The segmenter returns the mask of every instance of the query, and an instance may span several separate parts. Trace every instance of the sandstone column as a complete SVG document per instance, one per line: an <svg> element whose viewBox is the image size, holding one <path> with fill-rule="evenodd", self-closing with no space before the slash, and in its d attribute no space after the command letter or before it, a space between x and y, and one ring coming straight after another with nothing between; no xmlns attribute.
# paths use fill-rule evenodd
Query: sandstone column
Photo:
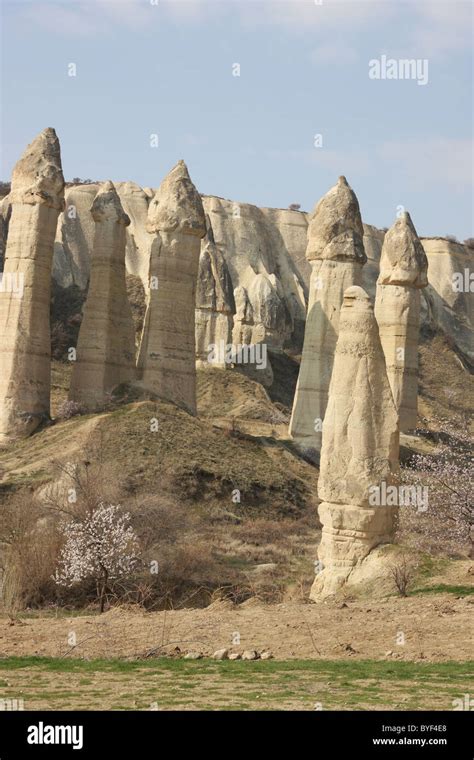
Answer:
<svg viewBox="0 0 474 760"><path fill-rule="evenodd" d="M195 308L195 297L200 251L200 240L206 233L205 217L201 199L189 176L187 168L183 161L179 161L162 183L150 205L148 213L147 230L155 236L152 244L150 262L150 286L138 362L140 380L144 388L195 413L196 409Z"/></svg>
<svg viewBox="0 0 474 760"><path fill-rule="evenodd" d="M420 289L428 285L427 275L428 261L409 214L405 212L386 233L382 250L380 266L380 273L377 283L375 314L378 323L380 336L385 356L388 375L394 399L400 418L400 430L405 431L416 428L417 421L418 365L418 346L420 322Z"/></svg>
<svg viewBox="0 0 474 760"><path fill-rule="evenodd" d="M344 177L340 177L338 183L318 202L309 224L306 257L312 268L304 342L301 363L289 429L290 435L300 443L319 452L321 448L321 426L325 414L339 324L339 317L344 291L352 285L360 285L363 265L366 259L363 243L363 227L357 198Z"/></svg>
<svg viewBox="0 0 474 760"><path fill-rule="evenodd" d="M90 211L95 224L89 288L77 345L77 357L72 373L69 398L79 403L89 411L94 411L102 406L111 390L122 383L131 382L135 374L135 345L133 319L126 292L125 263L126 228L131 221L123 210L119 197L112 182L106 182L101 186L94 199Z"/></svg>
<svg viewBox="0 0 474 760"><path fill-rule="evenodd" d="M362 288L354 286L346 290L341 311L338 338L323 430L318 493L323 502L319 505L322 533L318 556L324 568L315 578L310 597L314 599L336 592L347 582L352 571L369 553L375 546L391 541L395 508L391 506L374 505L372 493L384 483L391 486L398 469L399 444L398 417L386 372L384 356L370 299Z"/></svg>
<svg viewBox="0 0 474 760"><path fill-rule="evenodd" d="M11 440L30 435L50 414L50 295L53 249L58 217L64 206L64 180L62 172L59 141L53 128L42 131L27 148L13 169L10 199L12 209L9 227L2 284L0 291L0 442L6 444Z"/></svg>

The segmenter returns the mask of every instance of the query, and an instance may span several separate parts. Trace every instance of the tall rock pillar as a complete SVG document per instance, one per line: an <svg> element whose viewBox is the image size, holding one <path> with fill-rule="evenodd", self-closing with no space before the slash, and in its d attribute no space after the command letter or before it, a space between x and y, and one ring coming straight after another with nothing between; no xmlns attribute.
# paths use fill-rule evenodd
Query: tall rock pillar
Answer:
<svg viewBox="0 0 474 760"><path fill-rule="evenodd" d="M50 293L53 250L58 216L64 206L64 180L62 172L59 141L54 130L48 127L37 136L27 148L13 169L10 199L12 208L0 294L0 445L31 434L50 415L50 378L51 374L50 331Z"/></svg>
<svg viewBox="0 0 474 760"><path fill-rule="evenodd" d="M399 447L398 414L394 404L385 366L385 361L373 309L369 297L361 287L353 286L346 290L340 316L338 338L323 429L318 494L322 501L318 509L322 527L322 533L318 556L323 570L315 577L310 598L317 599L337 591L348 582L350 574L375 546L391 541L394 525L395 507L377 503L377 493L383 493L384 486L393 484L398 469Z"/></svg>
<svg viewBox="0 0 474 760"><path fill-rule="evenodd" d="M350 286L360 284L363 264L367 261L363 241L363 227L357 198L344 177L340 177L338 183L318 202L309 224L306 256L312 267L304 342L301 362L289 430L291 436L300 443L320 451L322 422L325 414L339 325L340 310L345 290Z"/></svg>
<svg viewBox="0 0 474 760"><path fill-rule="evenodd" d="M200 196L190 178L185 163L180 160L162 183L149 207L147 228L155 237L152 244L150 262L150 287L138 361L139 377L144 388L194 413L196 409L195 307L196 286L198 273L201 241L206 232L205 216Z"/></svg>
<svg viewBox="0 0 474 760"><path fill-rule="evenodd" d="M106 182L100 188L94 199L90 210L95 224L89 288L77 345L77 357L72 373L69 398L79 403L89 411L94 411L102 406L111 390L122 383L131 382L135 374L135 344L133 318L127 295L125 265L126 228L131 222L122 207L119 197L112 182Z"/></svg>
<svg viewBox="0 0 474 760"><path fill-rule="evenodd" d="M428 283L427 275L428 261L409 214L405 212L385 235L380 262L380 273L377 283L375 314L379 327L380 336L385 356L388 376L396 407L399 412L401 432L416 428L417 421L418 367L418 347L420 323L420 289L426 287Z"/></svg>

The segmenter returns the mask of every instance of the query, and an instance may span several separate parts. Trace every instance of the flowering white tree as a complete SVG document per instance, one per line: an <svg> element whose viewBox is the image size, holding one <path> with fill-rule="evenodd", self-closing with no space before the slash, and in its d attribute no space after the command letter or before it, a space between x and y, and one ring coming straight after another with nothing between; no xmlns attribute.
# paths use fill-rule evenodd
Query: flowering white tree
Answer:
<svg viewBox="0 0 474 760"><path fill-rule="evenodd" d="M54 577L58 584L68 587L88 578L95 578L100 607L100 612L104 611L106 589L109 581L128 574L133 570L139 547L138 539L130 523L130 513L122 513L119 506L100 503L97 507L80 519L68 523L62 528L66 540L60 555L58 568Z"/></svg>
<svg viewBox="0 0 474 760"><path fill-rule="evenodd" d="M468 428L461 425L455 428L452 422L436 420L440 429L436 449L431 455L413 455L408 467L403 472L403 482L427 488L428 496L428 506L426 511L418 512L410 506L400 508L400 536L409 539L420 549L442 549L457 553L467 549L470 557L474 556L473 450L473 438Z"/></svg>

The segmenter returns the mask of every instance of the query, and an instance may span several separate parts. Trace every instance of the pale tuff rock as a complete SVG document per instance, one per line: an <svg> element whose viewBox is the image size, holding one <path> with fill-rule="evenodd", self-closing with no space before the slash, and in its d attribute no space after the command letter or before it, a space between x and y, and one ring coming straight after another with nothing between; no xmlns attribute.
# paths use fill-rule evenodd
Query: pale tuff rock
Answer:
<svg viewBox="0 0 474 760"><path fill-rule="evenodd" d="M427 273L427 258L408 212L404 212L385 235L380 264L380 272L377 284L388 285L398 285L416 288L424 288L428 284Z"/></svg>
<svg viewBox="0 0 474 760"><path fill-rule="evenodd" d="M285 324L282 335L272 335L272 347L276 338L280 349L286 339L288 346L301 353L312 264L305 258L307 226L311 216L303 212L286 209L259 208L212 196L202 196L203 205L211 220L216 244L227 264L233 288L243 287L248 291L255 275L261 273L276 276L285 306L291 316L291 323ZM472 292L453 289L453 275L473 270L471 253L467 246L441 238L422 238L422 243L429 261L429 286L421 291L421 321L436 330L441 330L453 339L456 347L470 362L474 363L473 339L474 303ZM55 248L53 278L62 288L74 283L84 291L87 287L94 228L89 208L98 188L98 184L74 186L66 189L66 212L59 217ZM151 188L141 188L133 182L115 183L124 210L132 220L127 230L126 263L128 272L139 276L147 292L151 243L154 237L146 231L148 204L154 193ZM368 261L362 268L362 287L374 298L384 235L383 231L365 223L363 242ZM67 208L75 203L77 210L77 218L69 218ZM3 219L9 202L5 199L2 211ZM212 322L212 312L207 316Z"/></svg>
<svg viewBox="0 0 474 760"><path fill-rule="evenodd" d="M252 334L252 343L265 343L274 350L281 350L291 335L292 319L286 305L281 285L275 274L260 273L255 276L248 289L248 298L253 307L253 314L254 328Z"/></svg>
<svg viewBox="0 0 474 760"><path fill-rule="evenodd" d="M53 247L58 216L64 205L64 180L62 172L59 141L54 130L49 128L41 132L29 146L13 170L11 192L9 199L12 209L9 225L2 285L0 289L0 332L2 339L0 346L0 442L5 443L12 439L27 436L45 419L50 415L50 294Z"/></svg>
<svg viewBox="0 0 474 760"><path fill-rule="evenodd" d="M345 177L340 177L338 181L318 203L309 224L306 257L309 261L315 260L354 261L364 264L366 259L363 243L364 231L357 197L348 184Z"/></svg>
<svg viewBox="0 0 474 760"><path fill-rule="evenodd" d="M467 280L474 274L473 253L466 245L441 238L423 238L421 241L428 260L428 268L429 286L421 292L423 298L422 311L423 322L428 322L436 328L441 330L452 339L458 350L474 365L474 311L473 284ZM459 283L464 279L464 287Z"/></svg>
<svg viewBox="0 0 474 760"><path fill-rule="evenodd" d="M10 194L4 197L0 203L0 272L3 271L9 223L11 214Z"/></svg>
<svg viewBox="0 0 474 760"><path fill-rule="evenodd" d="M318 494L322 502L319 506L322 534L318 555L324 569L316 576L310 596L314 599L334 593L350 580L350 573L377 545L391 541L393 532L394 506L371 506L371 492L383 482L391 484L398 470L399 441L398 418L385 367L385 360L370 299L362 288L354 286L346 290L341 311L338 338L324 424L318 487Z"/></svg>
<svg viewBox="0 0 474 760"><path fill-rule="evenodd" d="M207 233L201 244L196 295L196 353L197 367L205 368L214 367L225 368L229 366L221 355L216 355L215 360L211 362L212 354L210 347L225 346L231 343L232 336L233 314L235 308L230 275L224 257L216 246L210 220L206 217Z"/></svg>
<svg viewBox="0 0 474 760"><path fill-rule="evenodd" d="M150 233L163 232L176 232L196 237L200 239L206 234L205 218L201 198L190 178L186 165L181 159L164 179L149 207L147 222L147 228Z"/></svg>
<svg viewBox="0 0 474 760"><path fill-rule="evenodd" d="M64 178L62 172L59 141L53 128L47 128L40 133L27 148L23 155L13 169L11 187L10 204L25 204L46 206L60 212L64 207Z"/></svg>
<svg viewBox="0 0 474 760"><path fill-rule="evenodd" d="M237 288L244 288L255 318L254 337L242 342L247 344L256 339L263 341L275 350L281 350L290 337L301 344L306 310L306 288L294 260L300 257L305 245L307 225L305 214L285 209L261 209L250 204L233 202L212 196L203 196L203 203L206 213L210 218L216 244L224 257L229 271L234 292ZM278 306L276 314L273 305L270 310L274 316L269 322L265 307L266 294L271 294L272 302L283 301L283 306ZM234 330L239 330L239 319L234 317Z"/></svg>
<svg viewBox="0 0 474 760"><path fill-rule="evenodd" d="M263 303L256 294L259 290L268 294L268 290L264 284L262 289L261 280L264 275L255 278L254 288L250 288L250 294L245 287L239 287L234 290L235 314L232 335L233 358L247 376L262 384L266 387L270 387L273 381L273 371L265 351L266 362L259 361L257 366L257 358L262 358L263 354L256 354L267 348L266 338L266 326L262 321L265 317ZM254 311L253 302L256 306L258 323Z"/></svg>
<svg viewBox="0 0 474 760"><path fill-rule="evenodd" d="M134 182L121 182L115 184L123 209L130 219L130 223L126 231L126 267L128 273L140 277L146 292L148 288L148 274L150 255L153 236L147 232L146 223L149 203L154 194L150 188L143 189Z"/></svg>
<svg viewBox="0 0 474 760"><path fill-rule="evenodd" d="M326 409L328 393L339 326L339 316L344 292L349 286L361 284L362 267L366 260L363 242L364 232L357 198L344 177L340 177L338 182L317 204L308 228L307 258L312 267L303 351L290 424L290 435L304 445L320 452L321 446L321 428Z"/></svg>
<svg viewBox="0 0 474 760"><path fill-rule="evenodd" d="M55 254L53 264L53 277L62 288L75 284L82 290L87 290L90 273L90 261L95 232L95 224L90 212L91 205L100 187L99 182L66 188L65 209L59 218L55 244ZM140 277L146 290L148 286L148 274L151 244L154 238L146 231L146 221L148 210L149 197L135 182L121 182L114 185L125 213L130 217L130 223L126 229L126 264L127 272Z"/></svg>
<svg viewBox="0 0 474 760"><path fill-rule="evenodd" d="M246 288L240 286L234 290L235 314L234 318L233 341L233 345L248 345L252 343L252 337L254 324L253 309Z"/></svg>
<svg viewBox="0 0 474 760"><path fill-rule="evenodd" d="M385 232L371 225L363 224L364 236L363 240L367 261L362 269L362 279L361 286L370 296L373 302L375 300L376 288L376 284L380 269L380 261Z"/></svg>
<svg viewBox="0 0 474 760"><path fill-rule="evenodd" d="M229 652L228 649L222 648L224 649L217 650L212 656L213 659L218 660L223 660L228 659Z"/></svg>
<svg viewBox="0 0 474 760"><path fill-rule="evenodd" d="M181 160L163 181L149 207L147 225L148 231L155 236L152 244L150 264L150 286L138 362L140 380L144 388L195 413L196 409L195 299L200 250L200 240L206 233L205 217L201 199L190 178L185 164Z"/></svg>
<svg viewBox="0 0 474 760"><path fill-rule="evenodd" d="M135 372L135 348L133 318L127 296L125 274L125 228L131 222L122 207L119 197L112 182L105 182L95 197L90 210L95 226L89 288L77 345L77 356L73 368L69 394L69 398L79 403L88 411L93 411L103 406L109 394L116 386L133 380Z"/></svg>
<svg viewBox="0 0 474 760"><path fill-rule="evenodd" d="M58 224L54 246L53 266L52 275L56 282L63 287L75 285L83 291L87 290L90 276L90 263L95 231L95 226L90 211L91 205L100 187L98 183L73 186L65 189L65 208L58 220Z"/></svg>
<svg viewBox="0 0 474 760"><path fill-rule="evenodd" d="M406 211L385 235L380 264L380 273L377 283L375 313L386 361L387 372L396 406L400 416L400 431L415 429L417 422L418 364L418 346L420 322L420 289L428 285L427 274L428 260L409 215Z"/></svg>

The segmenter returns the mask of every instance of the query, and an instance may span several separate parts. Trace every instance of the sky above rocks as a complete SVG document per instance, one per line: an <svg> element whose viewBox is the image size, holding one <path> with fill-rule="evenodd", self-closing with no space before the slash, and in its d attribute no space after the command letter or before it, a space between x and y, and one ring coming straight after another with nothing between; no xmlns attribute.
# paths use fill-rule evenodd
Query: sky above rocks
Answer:
<svg viewBox="0 0 474 760"><path fill-rule="evenodd" d="M156 187L178 159L183 158L200 192L264 206L285 207L295 202L308 211L342 173L358 195L364 222L389 227L402 208L409 211L420 236L455 234L460 240L472 235L473 179L472 126L472 4L455 0L351 0L104 0L76 1L3 0L1 96L2 159L1 179L9 179L13 165L32 138L47 125L56 128L61 144L65 178L133 180L142 186Z"/></svg>

